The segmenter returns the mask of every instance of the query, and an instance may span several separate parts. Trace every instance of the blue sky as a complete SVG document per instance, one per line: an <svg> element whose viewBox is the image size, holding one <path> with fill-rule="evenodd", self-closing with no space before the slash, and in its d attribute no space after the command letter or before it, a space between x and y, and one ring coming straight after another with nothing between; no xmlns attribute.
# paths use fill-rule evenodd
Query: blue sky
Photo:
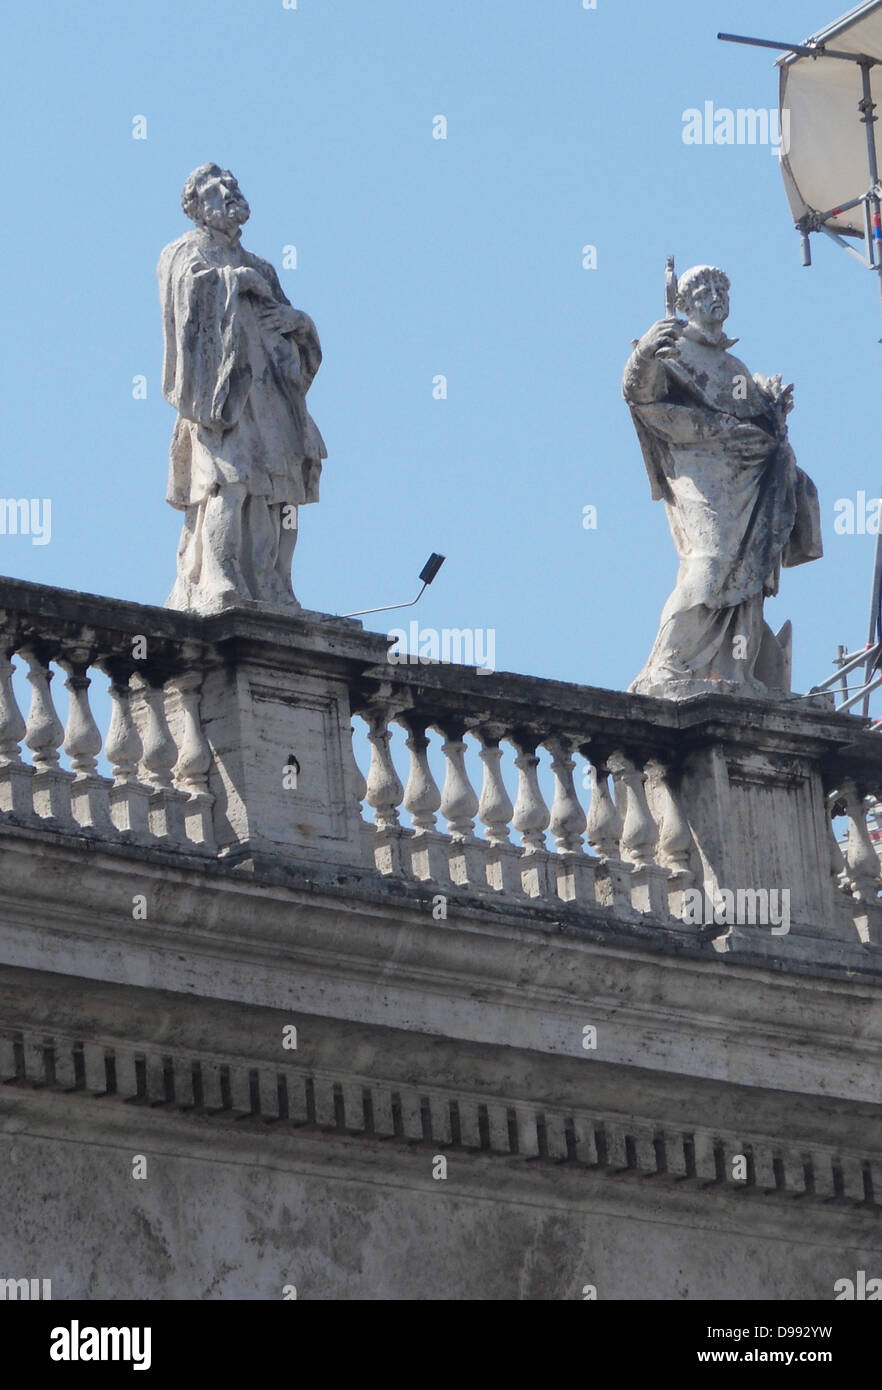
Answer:
<svg viewBox="0 0 882 1390"><path fill-rule="evenodd" d="M874 537L833 533L835 500L878 491L880 316L871 276L827 243L815 245L815 268L802 268L776 160L767 147L685 146L681 138L686 107L775 107L774 54L718 43L717 29L801 40L838 12L812 0L659 3L641 0L485 0L303 0L291 11L278 0L91 1L74 7L32 0L4 17L6 243L3 495L52 498L52 543L0 536L0 571L25 579L160 604L172 585L180 516L163 501L173 413L160 394L161 337L154 267L162 246L185 231L179 188L194 165L214 159L235 171L253 208L244 242L277 266L290 299L316 319L326 357L309 400L328 447L320 505L304 509L293 580L303 605L335 614L410 597L428 552L444 552L448 563L413 615L425 626L495 628L497 668L615 688L625 687L644 663L677 568L661 504L653 503L619 379L633 339L661 315L664 258L723 265L733 282L730 329L749 368L796 382L791 434L798 460L820 487L826 551L823 561L784 573L781 596L766 606L771 624L793 618L796 690L828 675L835 645L865 640ZM297 245L298 269L281 269L284 245ZM597 269L582 269L583 245L597 246ZM448 377L448 399L432 399L435 375ZM447 117L448 139L433 140L433 117ZM147 376L147 400L133 399L132 378ZM134 116L147 117L147 140L132 139ZM584 506L597 507L597 530L582 528Z"/></svg>

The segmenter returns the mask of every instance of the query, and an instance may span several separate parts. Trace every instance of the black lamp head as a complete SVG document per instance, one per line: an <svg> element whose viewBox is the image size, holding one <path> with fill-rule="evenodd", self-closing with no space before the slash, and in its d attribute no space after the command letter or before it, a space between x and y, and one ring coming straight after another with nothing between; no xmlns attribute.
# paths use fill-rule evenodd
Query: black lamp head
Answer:
<svg viewBox="0 0 882 1390"><path fill-rule="evenodd" d="M427 585L431 583L440 569L446 557L433 552L430 556L419 575L419 579L423 584Z"/></svg>

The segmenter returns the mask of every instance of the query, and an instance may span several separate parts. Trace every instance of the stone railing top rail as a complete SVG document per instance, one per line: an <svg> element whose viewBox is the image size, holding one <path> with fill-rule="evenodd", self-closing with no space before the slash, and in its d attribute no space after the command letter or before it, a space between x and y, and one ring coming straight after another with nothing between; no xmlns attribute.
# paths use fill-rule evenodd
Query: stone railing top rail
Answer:
<svg viewBox="0 0 882 1390"><path fill-rule="evenodd" d="M152 659L180 664L182 646L188 644L187 660L199 654L206 658L211 647L238 639L311 653L322 658L338 655L363 663L375 661L386 646L386 639L364 632L360 621L304 611L288 613L253 605L204 616L0 576L0 632L5 632L7 649L10 635L19 639L24 631L45 639L76 640L86 628L94 633L96 649L115 650L121 639L129 642L138 635L146 636Z"/></svg>
<svg viewBox="0 0 882 1390"><path fill-rule="evenodd" d="M450 721L461 719L467 728L483 720L548 734L550 719L557 731L643 745L648 756L709 739L739 740L743 736L763 746L825 748L842 763L844 773L882 783L882 739L870 730L870 722L853 714L837 715L824 696L764 702L725 694L701 694L675 701L505 671L490 672L444 662L392 663L385 660L392 639L364 629L360 621L304 610L290 614L254 604L204 616L0 576L0 642L9 654L25 642L40 641L51 660L51 645L91 640L95 664L106 665L106 658L129 653L134 637L146 636L148 656L135 664L149 680L152 668L165 678L202 663L212 663L213 649L246 646L257 655L260 648L273 648L273 660L302 667L312 658L323 671L333 667L352 682L352 709L362 713L383 700L429 720L442 714Z"/></svg>
<svg viewBox="0 0 882 1390"><path fill-rule="evenodd" d="M660 753L705 740L740 741L743 736L755 745L792 749L812 747L815 753L824 748L845 758L850 767L872 778L882 775L882 738L871 730L870 721L856 715L836 713L829 698L822 695L763 702L726 693L703 693L675 701L504 671L485 673L475 668L442 663L415 665L383 663L365 671L353 695L353 707L360 712L385 698L403 711L413 711L429 720L442 713L452 722L459 716L468 728L479 722L503 722L508 726L547 733L550 719L559 732L590 731L600 739L625 740L644 746L647 753Z"/></svg>

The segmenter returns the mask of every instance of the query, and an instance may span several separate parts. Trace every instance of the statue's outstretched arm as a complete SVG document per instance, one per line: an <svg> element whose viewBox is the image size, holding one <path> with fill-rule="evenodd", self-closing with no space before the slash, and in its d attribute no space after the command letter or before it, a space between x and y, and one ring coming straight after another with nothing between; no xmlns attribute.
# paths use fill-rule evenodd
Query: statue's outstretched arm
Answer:
<svg viewBox="0 0 882 1390"><path fill-rule="evenodd" d="M625 367L622 385L623 396L631 404L648 404L664 399L668 392L668 380L663 363L666 358L675 354L677 344L683 325L678 319L666 319L658 322L639 340Z"/></svg>

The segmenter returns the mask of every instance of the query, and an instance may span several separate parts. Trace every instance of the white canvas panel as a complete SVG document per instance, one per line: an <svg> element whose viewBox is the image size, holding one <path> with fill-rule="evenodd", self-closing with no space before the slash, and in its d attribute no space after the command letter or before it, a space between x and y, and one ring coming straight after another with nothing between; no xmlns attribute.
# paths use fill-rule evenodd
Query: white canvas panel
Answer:
<svg viewBox="0 0 882 1390"><path fill-rule="evenodd" d="M867 192L869 185L866 132L858 107L862 94L861 68L856 64L832 58L791 56L781 60L780 104L786 151L782 156L782 174L795 221L809 211L822 212ZM831 48L882 59L882 0L860 5L806 42L827 44ZM863 208L859 207L828 219L827 225L841 232L864 236ZM871 88L874 101L882 104L882 68L871 68ZM876 122L877 144L882 164L882 123Z"/></svg>

